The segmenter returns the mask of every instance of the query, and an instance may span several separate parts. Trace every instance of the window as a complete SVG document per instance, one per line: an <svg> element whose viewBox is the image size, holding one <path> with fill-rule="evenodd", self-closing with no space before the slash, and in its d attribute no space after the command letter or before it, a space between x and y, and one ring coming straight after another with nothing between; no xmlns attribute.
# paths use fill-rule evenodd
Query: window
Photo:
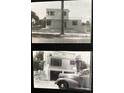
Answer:
<svg viewBox="0 0 124 93"><path fill-rule="evenodd" d="M64 11L64 15L65 17L67 13L65 12L67 11Z"/></svg>
<svg viewBox="0 0 124 93"><path fill-rule="evenodd" d="M51 58L51 66L62 66L62 59L55 58Z"/></svg>
<svg viewBox="0 0 124 93"><path fill-rule="evenodd" d="M47 14L53 16L55 15L55 12L53 11L47 11Z"/></svg>
<svg viewBox="0 0 124 93"><path fill-rule="evenodd" d="M50 15L49 11L47 11L47 15Z"/></svg>
<svg viewBox="0 0 124 93"><path fill-rule="evenodd" d="M51 25L51 20L47 20L47 25Z"/></svg>
<svg viewBox="0 0 124 93"><path fill-rule="evenodd" d="M70 65L75 65L75 61L73 60L71 60L70 63Z"/></svg>
<svg viewBox="0 0 124 93"><path fill-rule="evenodd" d="M54 11L50 11L50 15L53 16L55 15L55 12Z"/></svg>
<svg viewBox="0 0 124 93"><path fill-rule="evenodd" d="M76 20L74 21L72 21L72 25L77 25L78 23Z"/></svg>

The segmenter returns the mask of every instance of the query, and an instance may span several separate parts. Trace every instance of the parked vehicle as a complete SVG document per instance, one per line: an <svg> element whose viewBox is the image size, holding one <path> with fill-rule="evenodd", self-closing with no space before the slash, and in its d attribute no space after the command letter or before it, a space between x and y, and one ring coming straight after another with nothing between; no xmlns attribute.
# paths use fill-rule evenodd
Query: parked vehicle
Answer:
<svg viewBox="0 0 124 93"><path fill-rule="evenodd" d="M88 89L89 90L91 85L90 82L91 82L90 79L90 70L88 69L86 69L77 74L67 74L63 73L65 74L60 73L59 76L59 78L55 81L55 85L56 83L60 89L67 89L71 88L76 89Z"/></svg>

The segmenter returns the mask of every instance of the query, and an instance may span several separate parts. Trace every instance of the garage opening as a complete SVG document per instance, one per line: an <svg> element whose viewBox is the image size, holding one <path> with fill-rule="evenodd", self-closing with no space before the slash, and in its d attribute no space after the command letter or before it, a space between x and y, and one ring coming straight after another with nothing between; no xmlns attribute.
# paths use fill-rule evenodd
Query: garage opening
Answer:
<svg viewBox="0 0 124 93"><path fill-rule="evenodd" d="M62 71L50 71L50 80L54 81L58 79L59 72L60 73L62 73Z"/></svg>

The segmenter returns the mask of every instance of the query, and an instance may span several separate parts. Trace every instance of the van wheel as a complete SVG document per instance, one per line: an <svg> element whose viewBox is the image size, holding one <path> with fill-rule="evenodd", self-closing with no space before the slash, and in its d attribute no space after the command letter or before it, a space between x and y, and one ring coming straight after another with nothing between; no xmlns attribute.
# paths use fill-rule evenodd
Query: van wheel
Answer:
<svg viewBox="0 0 124 93"><path fill-rule="evenodd" d="M68 83L66 82L60 82L58 85L60 89L65 89L69 88L68 85Z"/></svg>

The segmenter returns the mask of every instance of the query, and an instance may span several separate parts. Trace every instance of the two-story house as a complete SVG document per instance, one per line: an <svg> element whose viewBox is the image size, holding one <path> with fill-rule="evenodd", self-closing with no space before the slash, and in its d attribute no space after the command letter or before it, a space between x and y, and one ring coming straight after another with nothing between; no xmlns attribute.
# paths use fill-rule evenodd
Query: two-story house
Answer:
<svg viewBox="0 0 124 93"><path fill-rule="evenodd" d="M60 52L55 51L57 52L50 51L52 52L49 51L47 52L45 52L44 55L45 64L44 65L44 71L46 76L46 80L56 80L58 77L59 73L76 73L76 67L74 62L74 58L75 54L71 53L65 53L64 51L62 52L58 51Z"/></svg>
<svg viewBox="0 0 124 93"><path fill-rule="evenodd" d="M61 27L61 9L47 9L46 12L46 28L51 29L57 30L58 28L60 31ZM63 16L64 14L64 26L65 32L68 31L82 32L86 32L84 30L84 28L82 24L81 19L69 19L69 12L71 12L67 9L64 9Z"/></svg>

